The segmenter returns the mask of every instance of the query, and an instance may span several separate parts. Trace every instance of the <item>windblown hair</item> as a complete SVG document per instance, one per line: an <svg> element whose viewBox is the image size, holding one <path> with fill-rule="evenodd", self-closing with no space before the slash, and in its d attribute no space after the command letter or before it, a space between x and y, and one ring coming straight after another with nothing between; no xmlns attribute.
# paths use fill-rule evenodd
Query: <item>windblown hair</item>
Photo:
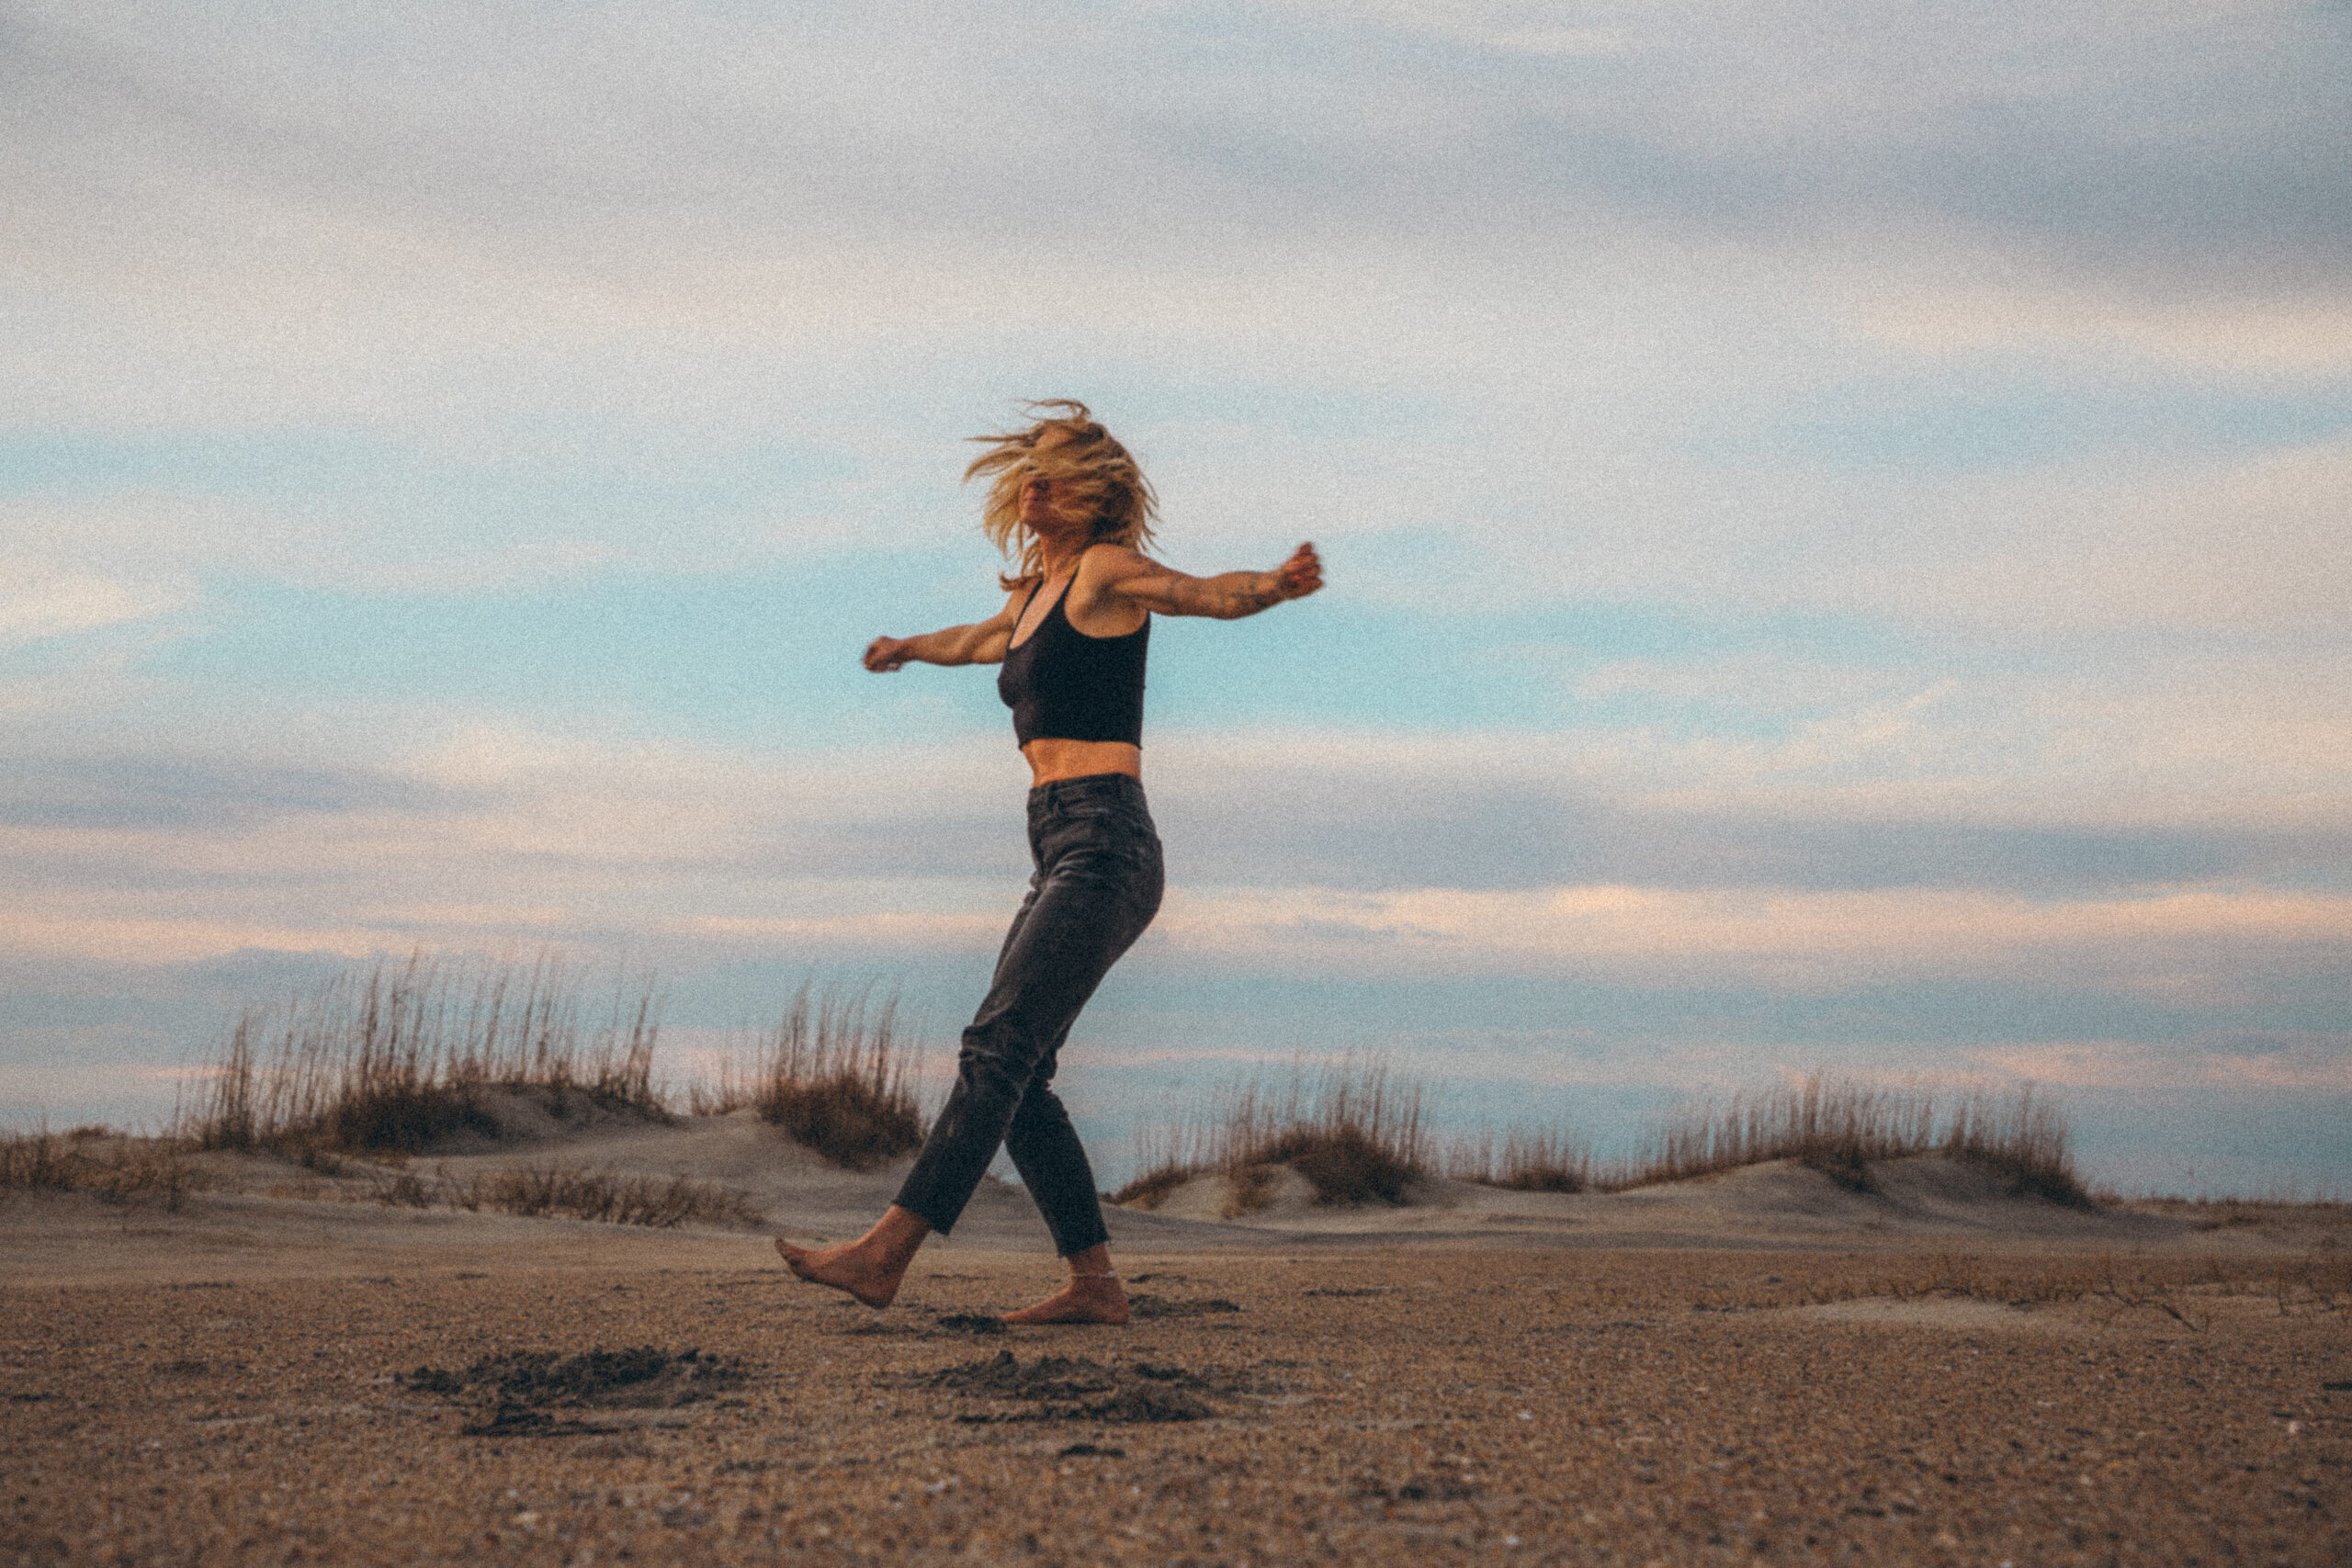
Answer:
<svg viewBox="0 0 2352 1568"><path fill-rule="evenodd" d="M992 475L983 512L982 530L1016 568L1000 581L1008 592L1035 581L1043 575L1043 543L1020 522L1022 484L1034 467L1051 481L1056 509L1075 503L1091 513L1092 541L1145 549L1154 537L1150 525L1157 514L1157 499L1131 454L1092 418L1085 404L1065 398L1026 403L1029 412L1046 414L1026 428L1013 433L972 437L989 448L967 467L965 479ZM1067 438L1040 453L1039 441L1054 431L1065 433Z"/></svg>

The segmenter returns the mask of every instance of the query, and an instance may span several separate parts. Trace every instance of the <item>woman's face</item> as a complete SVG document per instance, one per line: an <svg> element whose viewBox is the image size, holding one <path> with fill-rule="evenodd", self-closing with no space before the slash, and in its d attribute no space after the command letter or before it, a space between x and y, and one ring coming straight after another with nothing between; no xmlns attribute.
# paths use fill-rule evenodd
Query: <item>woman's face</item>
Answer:
<svg viewBox="0 0 2352 1568"><path fill-rule="evenodd" d="M1033 531L1049 535L1062 531L1073 522L1056 509L1053 481L1033 462L1024 472L1020 493L1020 522ZM1050 430L1041 436L1033 450L1039 454L1048 453L1072 439L1067 431Z"/></svg>

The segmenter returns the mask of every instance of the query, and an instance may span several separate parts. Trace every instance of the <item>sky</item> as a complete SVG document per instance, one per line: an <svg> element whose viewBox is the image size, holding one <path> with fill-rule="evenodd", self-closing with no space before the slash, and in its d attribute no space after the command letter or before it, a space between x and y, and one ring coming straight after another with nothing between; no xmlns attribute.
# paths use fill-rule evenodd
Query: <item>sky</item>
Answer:
<svg viewBox="0 0 2352 1568"><path fill-rule="evenodd" d="M0 10L0 1122L157 1121L235 1016L386 953L565 954L588 971L658 975L674 1071L704 1068L804 981L899 991L943 1072L1026 876L1022 763L985 670L861 671L865 641L982 617L1000 603L962 438L1017 423L1023 398L1082 398L1142 459L1163 501L1162 556L1195 572L1271 567L1306 537L1325 553L1328 591L1246 622L1162 621L1153 640L1146 768L1172 891L1073 1035L1061 1087L1107 1171L1252 1064L1373 1056L1425 1085L1448 1124L1566 1126L1615 1148L1677 1099L1824 1069L1894 1082L2041 1087L2068 1109L2088 1174L2124 1191L2352 1192L2352 4L2211 0L1566 4L1434 0L966 4L128 4Z"/></svg>

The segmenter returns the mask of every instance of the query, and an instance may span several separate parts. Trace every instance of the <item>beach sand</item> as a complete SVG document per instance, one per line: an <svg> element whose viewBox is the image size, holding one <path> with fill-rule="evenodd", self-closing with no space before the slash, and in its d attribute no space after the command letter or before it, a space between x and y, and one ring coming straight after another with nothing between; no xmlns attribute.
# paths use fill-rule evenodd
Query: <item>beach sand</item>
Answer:
<svg viewBox="0 0 2352 1568"><path fill-rule="evenodd" d="M2087 1214L1967 1191L1968 1173L1921 1167L1858 1197L1790 1167L1610 1200L1433 1190L1411 1208L1340 1213L1304 1204L1239 1224L1160 1213L1114 1217L1138 1321L1127 1328L1004 1328L991 1315L1046 1292L1058 1271L1019 1192L991 1188L955 1240L925 1250L899 1303L877 1314L791 1279L754 1232L625 1227L337 1201L304 1174L198 1195L177 1213L107 1207L84 1195L17 1194L0 1206L0 1563L379 1562L1408 1562L2323 1563L2352 1561L2352 1356L2335 1213L2207 1228L2154 1213ZM737 1124L645 1134L647 1168L728 1168L692 1138L744 1143L764 1203L797 1235L834 1231L890 1179L815 1173Z"/></svg>

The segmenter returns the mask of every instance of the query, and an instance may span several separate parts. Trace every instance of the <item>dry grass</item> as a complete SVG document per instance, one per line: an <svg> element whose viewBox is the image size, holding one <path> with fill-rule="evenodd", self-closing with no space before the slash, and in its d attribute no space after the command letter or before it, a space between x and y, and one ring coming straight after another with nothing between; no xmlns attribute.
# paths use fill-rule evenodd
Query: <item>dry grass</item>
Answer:
<svg viewBox="0 0 2352 1568"><path fill-rule="evenodd" d="M754 1226L765 1221L745 1193L713 1182L683 1176L662 1177L551 1162L509 1167L456 1177L444 1168L425 1177L405 1168L401 1165L361 1164L338 1169L366 1179L365 1188L316 1186L289 1196L354 1198L414 1208L443 1206L532 1217L555 1216L666 1228L684 1224ZM189 1157L193 1150L186 1140L138 1138L77 1128L67 1134L0 1134L0 1192L83 1192L124 1208L152 1205L176 1214L191 1194L221 1185L220 1173L208 1174Z"/></svg>
<svg viewBox="0 0 2352 1568"><path fill-rule="evenodd" d="M1383 1065L1347 1062L1319 1075L1295 1070L1287 1084L1270 1089L1253 1078L1226 1091L1221 1113L1204 1123L1148 1133L1138 1139L1138 1175L1110 1197L1115 1202L1150 1210L1196 1175L1224 1173L1238 1213L1272 1196L1271 1168L1287 1166L1306 1177L1325 1202L1402 1201L1408 1183L1439 1165L1453 1179L1526 1192L1618 1191L1781 1160L1802 1162L1855 1191L1873 1190L1872 1164L1926 1155L1943 1155L1995 1172L2010 1191L2078 1208L2095 1205L2074 1171L2064 1115L2029 1087L2007 1095L1888 1089L1819 1073L1768 1090L1696 1100L1669 1114L1636 1157L1603 1165L1574 1132L1514 1130L1498 1143L1491 1134L1458 1138L1433 1162L1419 1086L1392 1087Z"/></svg>
<svg viewBox="0 0 2352 1568"><path fill-rule="evenodd" d="M334 1151L418 1154L463 1134L495 1139L502 1127L487 1100L492 1089L527 1093L559 1120L592 1109L669 1119L650 1077L657 1032L650 985L616 993L605 1022L588 1026L580 979L559 959L545 955L526 965L447 959L419 953L401 964L385 963L337 977L282 1009L251 1010L238 1020L182 1132L203 1149L279 1152L332 1172Z"/></svg>
<svg viewBox="0 0 2352 1568"><path fill-rule="evenodd" d="M761 1041L749 1071L724 1070L714 1086L695 1086L689 1107L696 1115L718 1114L748 1106L792 1139L848 1170L867 1170L917 1149L922 1142L926 1124L910 1083L910 1055L897 1032L897 999L888 998L869 1016L866 997L829 991L815 997L805 983L796 994L778 1026Z"/></svg>
<svg viewBox="0 0 2352 1568"><path fill-rule="evenodd" d="M180 1211L189 1194L202 1188L200 1173L188 1162L186 1146L177 1141L117 1137L107 1129L84 1127L58 1137L43 1130L23 1134L0 1134L0 1191L88 1192L104 1201L125 1207L152 1203L172 1213Z"/></svg>
<svg viewBox="0 0 2352 1568"><path fill-rule="evenodd" d="M1589 1149L1574 1134L1561 1131L1546 1132L1514 1130L1498 1145L1490 1135L1481 1134L1455 1141L1445 1153L1444 1172L1449 1178L1510 1190L1568 1193L1583 1192L1593 1185L1595 1163Z"/></svg>
<svg viewBox="0 0 2352 1568"><path fill-rule="evenodd" d="M1139 1175L1114 1191L1104 1195L1113 1204L1156 1211L1170 1193L1193 1179L1196 1173L1189 1164L1162 1160L1151 1164Z"/></svg>
<svg viewBox="0 0 2352 1568"><path fill-rule="evenodd" d="M2196 1231L2312 1231L2352 1236L2352 1204L2335 1200L2152 1197L2112 1201L2135 1211L2181 1220Z"/></svg>
<svg viewBox="0 0 2352 1568"><path fill-rule="evenodd" d="M444 1168L426 1178L409 1170L377 1172L372 1197L379 1202L413 1208L446 1206L473 1212L489 1211L526 1217L560 1217L667 1229L684 1224L754 1226L765 1220L742 1191L690 1177L617 1173L606 1168L547 1162L454 1176Z"/></svg>
<svg viewBox="0 0 2352 1568"><path fill-rule="evenodd" d="M1996 1171L2012 1191L2075 1207L2093 1206L2072 1165L2067 1122L2057 1108L2027 1087L2003 1097L1975 1091L1948 1100L1926 1090L1889 1089L1816 1072L1798 1082L1721 1100L1701 1099L1671 1113L1645 1153L1624 1167L1606 1172L1599 1184L1609 1191L1686 1179L1771 1161L1793 1160L1824 1172L1850 1190L1871 1190L1872 1163L1937 1153Z"/></svg>
<svg viewBox="0 0 2352 1568"><path fill-rule="evenodd" d="M1143 1173L1111 1196L1114 1203L1154 1208L1174 1189L1197 1175L1218 1171L1228 1177L1231 1205L1238 1213L1263 1205L1273 1195L1273 1168L1286 1166L1308 1180L1321 1203L1404 1202L1409 1183L1430 1173L1433 1164L1419 1084L1391 1081L1385 1062L1347 1058L1321 1070L1295 1067L1286 1081L1274 1085L1252 1077L1226 1089L1215 1119L1141 1145Z"/></svg>

